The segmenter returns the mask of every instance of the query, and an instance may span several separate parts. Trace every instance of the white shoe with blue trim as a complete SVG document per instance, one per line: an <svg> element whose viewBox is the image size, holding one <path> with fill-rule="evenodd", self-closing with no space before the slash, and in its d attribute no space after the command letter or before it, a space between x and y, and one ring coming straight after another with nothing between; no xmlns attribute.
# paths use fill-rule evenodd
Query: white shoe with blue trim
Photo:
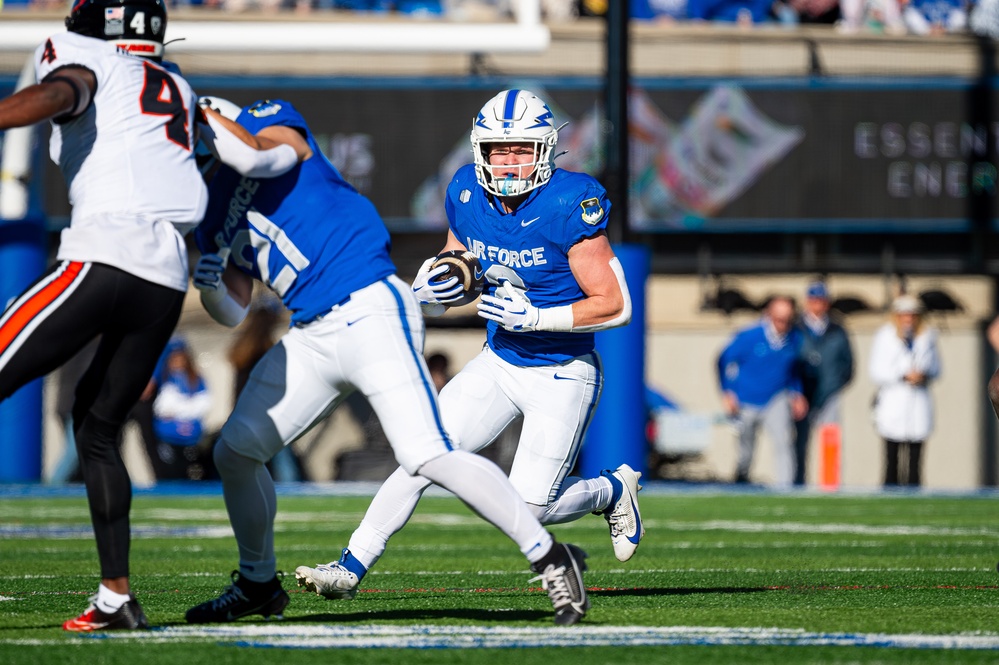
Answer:
<svg viewBox="0 0 999 665"><path fill-rule="evenodd" d="M636 493L643 488L638 482L642 474L635 471L625 463L612 472L603 473L614 476L623 486L621 495L615 504L603 513L609 525L611 538L616 558L623 562L628 561L634 554L646 532L641 517Z"/></svg>

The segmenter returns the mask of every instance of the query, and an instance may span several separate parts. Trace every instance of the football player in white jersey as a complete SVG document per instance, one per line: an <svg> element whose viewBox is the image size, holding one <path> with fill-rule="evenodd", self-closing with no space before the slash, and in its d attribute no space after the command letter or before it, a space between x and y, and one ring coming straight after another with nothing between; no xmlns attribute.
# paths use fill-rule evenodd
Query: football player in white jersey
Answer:
<svg viewBox="0 0 999 665"><path fill-rule="evenodd" d="M389 255L390 237L374 205L349 184L323 155L304 118L285 100L263 100L242 109L212 99L213 108L229 108L236 125L210 110L206 112L212 129L245 130L248 147L274 140L298 155L292 170L232 164L233 145L225 143L230 155L219 155L227 165L212 175L207 215L194 234L202 253L193 276L206 310L219 322L234 327L245 315L254 278L269 287L292 313L292 328L255 366L215 446L213 453L239 554L238 570L231 575L232 582L219 596L190 609L185 616L190 623L228 622L250 615L279 616L290 600L277 573L273 531L277 497L266 462L357 390L363 393L377 414L404 474L448 489L513 540L531 564L554 606L556 625L576 624L586 612L588 600L582 576L586 554L574 546L555 542L498 467L482 457L455 448L443 426L432 381L423 356L424 322L418 301L409 285L399 279Z"/></svg>
<svg viewBox="0 0 999 665"><path fill-rule="evenodd" d="M487 283L477 313L488 321L485 349L445 385L439 396L444 427L461 450L478 451L491 443L516 417L523 417L523 429L510 473L511 482L542 524L564 523L597 512L608 520L614 553L621 562L630 559L644 534L637 499L639 474L626 465L592 478L569 477L601 392L601 368L594 347L594 331L628 324L632 309L623 270L604 233L610 204L603 187L592 177L555 168L551 160L558 139L553 114L545 102L526 90L505 90L489 101L474 120L471 136L474 163L459 168L448 188L445 205L450 227L443 250L471 250L483 266ZM296 568L298 583L328 598L353 598L361 578L383 553L389 537L404 526L429 482L399 469L384 482L338 562ZM432 257L423 264L412 287L426 316L438 316L462 294L456 278L438 280L447 267L431 269Z"/></svg>
<svg viewBox="0 0 999 665"><path fill-rule="evenodd" d="M34 53L37 83L0 101L0 130L52 120L51 154L67 181L72 209L70 226L62 231L57 264L11 303L0 317L0 399L6 399L21 386L56 369L97 336L101 339L96 355L77 387L73 415L77 445L100 560L101 583L86 612L62 626L70 631L146 628L147 620L129 585L129 560L131 483L118 449L119 432L128 413L140 395L178 319L189 277L184 233L202 220L208 195L193 155L196 97L183 77L161 63L167 14L162 0L76 0L66 21L68 32L52 35Z"/></svg>

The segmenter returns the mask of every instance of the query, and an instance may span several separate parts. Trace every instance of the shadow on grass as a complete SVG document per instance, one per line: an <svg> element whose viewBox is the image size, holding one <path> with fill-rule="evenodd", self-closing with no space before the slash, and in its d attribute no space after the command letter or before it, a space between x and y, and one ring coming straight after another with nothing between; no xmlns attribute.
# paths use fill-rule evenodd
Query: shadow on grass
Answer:
<svg viewBox="0 0 999 665"><path fill-rule="evenodd" d="M652 587L639 587L630 589L626 588L603 589L599 588L588 590L589 596L620 597L631 597L712 594L740 594L770 592L773 588L761 587L677 587L672 588Z"/></svg>

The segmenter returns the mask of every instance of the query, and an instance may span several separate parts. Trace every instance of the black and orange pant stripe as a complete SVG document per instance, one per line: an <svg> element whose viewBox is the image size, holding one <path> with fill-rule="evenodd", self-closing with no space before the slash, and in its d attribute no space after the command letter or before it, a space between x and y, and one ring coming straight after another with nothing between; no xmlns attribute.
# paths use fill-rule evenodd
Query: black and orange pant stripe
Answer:
<svg viewBox="0 0 999 665"><path fill-rule="evenodd" d="M0 317L0 400L6 399L21 386L58 368L94 339L101 337L93 359L76 387L73 417L81 468L86 487L101 564L102 579L128 576L130 480L117 446L119 431L152 375L155 365L178 321L185 294L145 280L106 264L63 261L50 269L7 307Z"/></svg>

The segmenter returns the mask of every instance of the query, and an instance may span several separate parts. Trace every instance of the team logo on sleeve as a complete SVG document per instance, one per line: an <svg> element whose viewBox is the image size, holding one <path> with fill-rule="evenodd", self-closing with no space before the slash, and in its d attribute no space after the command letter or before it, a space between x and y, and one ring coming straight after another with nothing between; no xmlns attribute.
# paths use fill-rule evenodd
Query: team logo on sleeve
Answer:
<svg viewBox="0 0 999 665"><path fill-rule="evenodd" d="M281 105L270 101L266 100L258 103L249 108L248 111L251 115L257 118L261 118L275 115L277 113L282 109Z"/></svg>
<svg viewBox="0 0 999 665"><path fill-rule="evenodd" d="M604 211L598 198L589 198L581 202L582 213L581 216L583 221L590 225L595 225L604 217Z"/></svg>

